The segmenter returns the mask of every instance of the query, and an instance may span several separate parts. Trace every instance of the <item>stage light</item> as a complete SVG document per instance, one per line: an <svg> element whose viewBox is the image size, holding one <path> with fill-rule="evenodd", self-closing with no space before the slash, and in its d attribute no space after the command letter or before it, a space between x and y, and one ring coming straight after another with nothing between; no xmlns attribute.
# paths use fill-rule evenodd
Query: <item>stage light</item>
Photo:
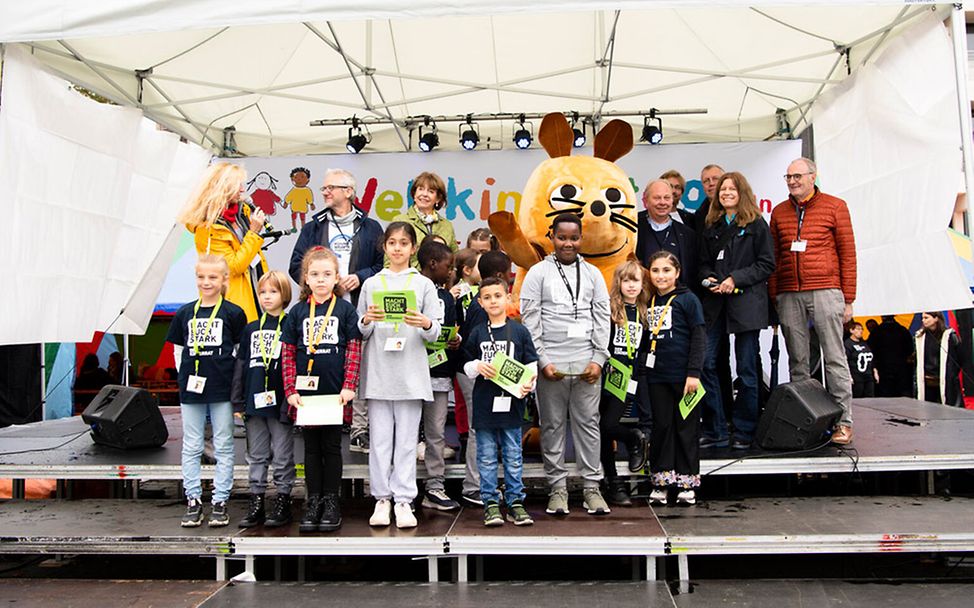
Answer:
<svg viewBox="0 0 974 608"><path fill-rule="evenodd" d="M468 150L472 150L476 148L479 142L479 135L476 124L472 122L471 116L468 114L465 124L461 124L458 129L459 135L459 141L463 149Z"/></svg>
<svg viewBox="0 0 974 608"><path fill-rule="evenodd" d="M644 124L640 141L644 141L656 146L661 143L663 139L662 123L660 118L656 116L656 110L652 109L649 116L644 117ZM657 124L650 124L650 121L655 121Z"/></svg>
<svg viewBox="0 0 974 608"><path fill-rule="evenodd" d="M525 114L521 114L518 119L518 124L516 124L513 136L513 141L518 149L525 149L529 148L533 140L532 130L528 127L532 127L531 123L525 123Z"/></svg>
<svg viewBox="0 0 974 608"><path fill-rule="evenodd" d="M421 151L425 152L429 152L439 145L439 139L435 123L427 116L423 126L419 126L419 139L418 146ZM428 130L424 134L424 126Z"/></svg>
<svg viewBox="0 0 974 608"><path fill-rule="evenodd" d="M573 145L576 149L584 146L586 142L585 124L584 120L580 120L578 112L572 112Z"/></svg>
<svg viewBox="0 0 974 608"><path fill-rule="evenodd" d="M346 146L347 150L351 153L356 154L362 151L366 145L370 142L370 138L361 132L359 128L354 134L352 128L349 128L348 133L348 140Z"/></svg>

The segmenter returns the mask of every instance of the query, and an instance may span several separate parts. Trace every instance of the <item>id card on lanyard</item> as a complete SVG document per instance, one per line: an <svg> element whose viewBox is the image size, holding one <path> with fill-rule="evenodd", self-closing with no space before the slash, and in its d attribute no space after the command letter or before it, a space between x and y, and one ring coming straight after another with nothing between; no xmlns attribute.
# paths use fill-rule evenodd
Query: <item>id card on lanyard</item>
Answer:
<svg viewBox="0 0 974 608"><path fill-rule="evenodd" d="M277 397L275 391L269 390L268 383L268 379L272 362L280 342L281 328L281 324L286 313L282 313L278 319L278 323L272 340L269 346L265 344L264 340L260 340L258 350L260 356L264 367L264 391L259 393L254 394L254 406L258 409L268 407L273 407L277 405ZM265 311L261 316L258 328L258 332L262 332L267 315Z"/></svg>
<svg viewBox="0 0 974 608"><path fill-rule="evenodd" d="M308 356L308 362L306 375L301 376L297 376L295 384L296 390L303 390L312 391L317 390L319 382L318 376L313 376L312 373L317 346L323 338L327 328L328 322L332 314L338 298L333 294L319 331L315 329L316 307L316 303L313 295L311 298L309 317L308 343L306 351Z"/></svg>
<svg viewBox="0 0 974 608"><path fill-rule="evenodd" d="M647 355L645 367L652 369L655 365L657 341L659 333L666 318L667 312L669 311L672 301L676 298L675 292L667 301L663 308L652 332L652 339L649 353ZM655 296L653 296L650 306L651 309L655 310Z"/></svg>
<svg viewBox="0 0 974 608"><path fill-rule="evenodd" d="M206 378L199 375L199 358L201 350L200 343L202 338L209 335L214 321L221 306L222 306L223 298L221 294L217 303L213 308L205 326L202 336L197 334L195 337L191 351L194 358L194 373L189 376L187 383L187 391L198 394L202 394L205 388ZM197 315L201 306L201 300L197 300L194 309L194 314L192 320L193 331L196 332L196 327Z"/></svg>

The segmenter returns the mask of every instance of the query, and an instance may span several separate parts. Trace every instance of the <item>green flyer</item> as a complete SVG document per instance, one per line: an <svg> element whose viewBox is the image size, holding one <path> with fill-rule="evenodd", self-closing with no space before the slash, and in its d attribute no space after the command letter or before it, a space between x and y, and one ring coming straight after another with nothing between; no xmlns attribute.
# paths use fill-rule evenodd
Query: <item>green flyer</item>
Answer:
<svg viewBox="0 0 974 608"><path fill-rule="evenodd" d="M373 292L372 297L374 305L384 312L386 322L398 323L402 321L407 309L417 310L415 291L409 290L381 290Z"/></svg>
<svg viewBox="0 0 974 608"><path fill-rule="evenodd" d="M524 385L529 384L536 374L536 372L498 350L490 363L495 369L498 372L492 381L506 391L510 393L517 398L521 398L520 389Z"/></svg>
<svg viewBox="0 0 974 608"><path fill-rule="evenodd" d="M695 408L697 404L701 401L706 392L702 384L700 384L695 392L683 396L679 403L680 413L684 421Z"/></svg>
<svg viewBox="0 0 974 608"><path fill-rule="evenodd" d="M629 384L632 374L631 368L614 358L608 358L608 366L605 373L604 386L605 390L624 403L626 403Z"/></svg>
<svg viewBox="0 0 974 608"><path fill-rule="evenodd" d="M439 335L436 341L426 343L426 348L431 351L442 350L447 347L447 343L456 338L458 331L458 326L447 326L441 328Z"/></svg>

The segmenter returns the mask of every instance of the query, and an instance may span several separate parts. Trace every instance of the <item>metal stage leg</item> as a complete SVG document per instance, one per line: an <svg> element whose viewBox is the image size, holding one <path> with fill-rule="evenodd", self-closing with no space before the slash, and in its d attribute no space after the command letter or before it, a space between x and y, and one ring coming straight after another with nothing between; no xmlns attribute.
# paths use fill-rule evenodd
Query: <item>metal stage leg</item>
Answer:
<svg viewBox="0 0 974 608"><path fill-rule="evenodd" d="M281 582L282 570L282 560L281 556L274 556L274 582Z"/></svg>
<svg viewBox="0 0 974 608"><path fill-rule="evenodd" d="M256 556L252 555L246 555L244 558L244 571L251 575L256 579L255 565Z"/></svg>
<svg viewBox="0 0 974 608"><path fill-rule="evenodd" d="M474 575L474 580L477 582L483 582L484 578L484 572L483 555L477 555L474 559L475 568Z"/></svg>
<svg viewBox="0 0 974 608"><path fill-rule="evenodd" d="M458 583L468 583L468 555L457 555L457 577L456 579Z"/></svg>
<svg viewBox="0 0 974 608"><path fill-rule="evenodd" d="M11 495L13 499L18 499L23 500L25 497L25 479L13 479L12 484Z"/></svg>
<svg viewBox="0 0 974 608"><path fill-rule="evenodd" d="M305 556L299 555L297 558L297 581L303 583L306 579L306 569Z"/></svg>
<svg viewBox="0 0 974 608"><path fill-rule="evenodd" d="M427 556L428 564L428 582L432 583L439 582L438 569L438 562L436 556Z"/></svg>
<svg viewBox="0 0 974 608"><path fill-rule="evenodd" d="M926 471L925 478L925 494L930 495L934 495L936 490L935 481L935 471L931 470Z"/></svg>
<svg viewBox="0 0 974 608"><path fill-rule="evenodd" d="M685 554L681 554L677 556L678 566L678 578L681 583L689 582L689 577L688 556Z"/></svg>
<svg viewBox="0 0 974 608"><path fill-rule="evenodd" d="M646 564L646 581L655 581L657 577L657 556L646 556L645 560Z"/></svg>
<svg viewBox="0 0 974 608"><path fill-rule="evenodd" d="M227 581L227 572L226 557L222 555L215 556L216 564L216 581Z"/></svg>

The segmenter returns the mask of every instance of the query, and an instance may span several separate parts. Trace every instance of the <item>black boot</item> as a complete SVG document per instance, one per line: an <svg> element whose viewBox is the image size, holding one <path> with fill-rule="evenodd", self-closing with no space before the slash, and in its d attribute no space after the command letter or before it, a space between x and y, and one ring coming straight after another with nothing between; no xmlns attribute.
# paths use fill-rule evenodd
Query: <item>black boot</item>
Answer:
<svg viewBox="0 0 974 608"><path fill-rule="evenodd" d="M307 496L304 514L302 520L299 525L299 531L303 533L314 532L318 530L318 525L322 515L322 509L323 503L320 496L316 495Z"/></svg>
<svg viewBox="0 0 974 608"><path fill-rule="evenodd" d="M645 434L639 429L633 429L631 442L626 446L629 453L628 466L630 472L637 473L644 469L646 465L648 456L647 442Z"/></svg>
<svg viewBox="0 0 974 608"><path fill-rule="evenodd" d="M265 522L265 527L279 527L288 524L292 521L291 500L290 495L278 493L276 497L273 507Z"/></svg>
<svg viewBox="0 0 974 608"><path fill-rule="evenodd" d="M330 532L339 529L342 523L340 504L338 494L326 494L321 497L321 516L317 527L318 531L325 532Z"/></svg>
<svg viewBox="0 0 974 608"><path fill-rule="evenodd" d="M263 494L251 494L250 499L248 513L237 525L241 528L251 528L265 523L265 506Z"/></svg>
<svg viewBox="0 0 974 608"><path fill-rule="evenodd" d="M632 506L632 502L625 482L617 478L607 481L607 491L605 497L608 503L615 506Z"/></svg>

